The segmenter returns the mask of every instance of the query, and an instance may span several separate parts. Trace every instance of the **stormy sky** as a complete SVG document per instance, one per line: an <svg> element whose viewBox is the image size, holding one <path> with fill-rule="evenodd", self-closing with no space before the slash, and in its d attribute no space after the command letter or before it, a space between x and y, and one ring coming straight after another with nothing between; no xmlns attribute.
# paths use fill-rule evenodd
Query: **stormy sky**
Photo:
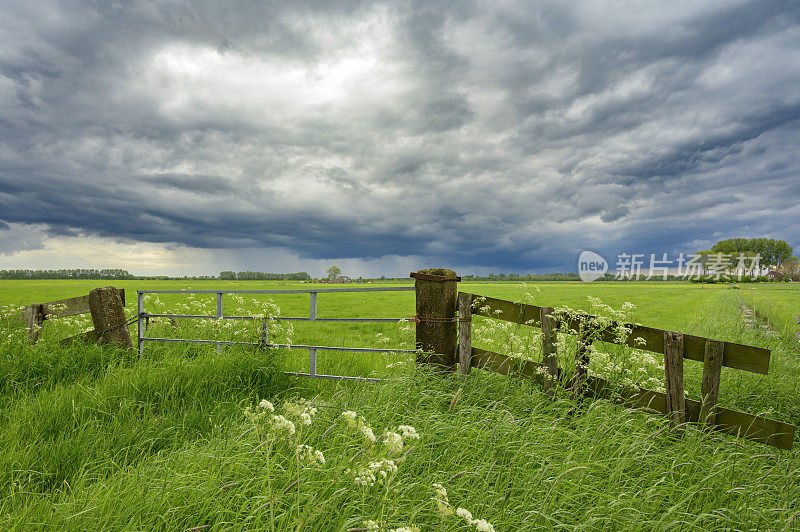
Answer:
<svg viewBox="0 0 800 532"><path fill-rule="evenodd" d="M191 1L86 3L6 0L0 6L0 268L119 267L135 273L214 274L223 269L321 273L334 263L352 275L402 275L424 266L454 267L459 273L575 271L579 252L593 249L613 261L617 253L690 253L728 236L769 236L800 244L800 2L596 2L213 2Z"/></svg>

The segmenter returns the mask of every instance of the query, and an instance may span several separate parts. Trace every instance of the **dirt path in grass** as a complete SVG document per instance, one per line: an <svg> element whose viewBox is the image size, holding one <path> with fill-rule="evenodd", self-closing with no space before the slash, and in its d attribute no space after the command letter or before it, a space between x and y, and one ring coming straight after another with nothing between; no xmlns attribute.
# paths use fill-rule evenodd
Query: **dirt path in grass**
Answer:
<svg viewBox="0 0 800 532"><path fill-rule="evenodd" d="M742 316L742 320L749 329L759 330L768 336L777 336L780 334L772 326L768 320L762 317L751 307L741 302L740 307Z"/></svg>

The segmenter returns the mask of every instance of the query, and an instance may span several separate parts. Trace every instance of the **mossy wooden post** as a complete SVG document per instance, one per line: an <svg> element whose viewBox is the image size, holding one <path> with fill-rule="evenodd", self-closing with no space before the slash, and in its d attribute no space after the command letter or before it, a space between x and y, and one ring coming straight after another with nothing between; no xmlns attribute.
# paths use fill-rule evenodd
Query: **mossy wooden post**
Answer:
<svg viewBox="0 0 800 532"><path fill-rule="evenodd" d="M591 336L591 332L586 325L581 325L577 340L575 359L576 363L576 372L573 380L572 387L573 396L580 402L585 392L585 384L588 376L589 354L592 341Z"/></svg>
<svg viewBox="0 0 800 532"><path fill-rule="evenodd" d="M706 341L703 374L701 386L701 407L699 417L699 423L706 425L712 425L716 423L716 412L724 353L724 342L709 339Z"/></svg>
<svg viewBox="0 0 800 532"><path fill-rule="evenodd" d="M458 340L458 355L459 369L461 374L465 375L470 374L472 349L471 344L471 310L473 298L471 294L462 293L458 295L458 310L459 320L458 329L459 333Z"/></svg>
<svg viewBox="0 0 800 532"><path fill-rule="evenodd" d="M25 319L27 323L29 332L29 339L31 344L36 344L39 338L42 324L44 320L43 305L39 304L32 304L24 308Z"/></svg>
<svg viewBox="0 0 800 532"><path fill-rule="evenodd" d="M89 294L88 299L89 306L95 331L98 336L98 343L109 343L117 347L125 349L133 349L131 338L126 325L126 319L121 297L116 288L109 286L92 290Z"/></svg>
<svg viewBox="0 0 800 532"><path fill-rule="evenodd" d="M683 334L678 332L664 331L664 354L666 394L666 408L672 429L686 422L685 396L684 392L683 359L684 347Z"/></svg>
<svg viewBox="0 0 800 532"><path fill-rule="evenodd" d="M420 270L410 276L415 279L416 311L417 320L416 331L417 362L431 364L442 369L453 370L456 363L457 340L456 313L457 283L459 279L453 270L436 268Z"/></svg>
<svg viewBox="0 0 800 532"><path fill-rule="evenodd" d="M556 325L553 314L555 310L551 307L542 307L540 310L540 319L542 334L542 352L543 358L542 363L544 370L544 388L547 393L553 393L558 375L557 338Z"/></svg>

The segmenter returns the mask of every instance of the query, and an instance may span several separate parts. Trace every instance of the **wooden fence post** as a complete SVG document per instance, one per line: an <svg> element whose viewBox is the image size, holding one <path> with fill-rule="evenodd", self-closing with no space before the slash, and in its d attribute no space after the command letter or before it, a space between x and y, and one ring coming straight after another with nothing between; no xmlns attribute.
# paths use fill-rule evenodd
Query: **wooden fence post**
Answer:
<svg viewBox="0 0 800 532"><path fill-rule="evenodd" d="M542 307L540 311L540 318L542 333L542 353L543 357L542 364L545 371L544 378L544 388L547 393L553 393L558 375L557 344L557 337L556 326L553 314L555 310L551 307Z"/></svg>
<svg viewBox="0 0 800 532"><path fill-rule="evenodd" d="M686 417L683 370L683 355L684 351L683 334L678 332L664 331L664 354L667 413L673 430L677 425L685 423Z"/></svg>
<svg viewBox="0 0 800 532"><path fill-rule="evenodd" d="M575 356L576 364L576 371L573 382L572 389L574 397L579 400L585 394L585 383L588 375L589 355L589 348L591 344L591 331L582 324L577 339L577 344Z"/></svg>
<svg viewBox="0 0 800 532"><path fill-rule="evenodd" d="M712 425L716 423L716 407L718 399L720 382L724 353L724 342L709 339L706 341L703 374L701 386L701 406L699 418L700 423L706 425Z"/></svg>
<svg viewBox="0 0 800 532"><path fill-rule="evenodd" d="M452 370L456 362L457 339L456 314L457 283L459 279L453 270L436 268L420 270L410 275L415 279L416 309L416 346L419 351L417 355L417 362L431 364L444 369Z"/></svg>
<svg viewBox="0 0 800 532"><path fill-rule="evenodd" d="M458 297L459 334L458 337L458 354L460 373L466 375L470 373L471 365L471 337L472 295L461 293Z"/></svg>
<svg viewBox="0 0 800 532"><path fill-rule="evenodd" d="M43 311L43 304L31 304L23 309L29 332L29 339L31 344L36 344L39 338L42 324L44 320Z"/></svg>
<svg viewBox="0 0 800 532"><path fill-rule="evenodd" d="M88 302L96 335L100 344L109 343L124 349L132 349L131 337L126 325L126 319L122 302L120 295L116 288L109 286L101 288L94 289L89 293Z"/></svg>

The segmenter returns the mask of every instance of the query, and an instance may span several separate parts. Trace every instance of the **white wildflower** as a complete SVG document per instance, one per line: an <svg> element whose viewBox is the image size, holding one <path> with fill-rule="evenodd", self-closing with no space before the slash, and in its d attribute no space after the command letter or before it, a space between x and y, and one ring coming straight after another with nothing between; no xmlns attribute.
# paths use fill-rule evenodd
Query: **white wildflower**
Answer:
<svg viewBox="0 0 800 532"><path fill-rule="evenodd" d="M364 528L368 531L374 531L379 530L379 524L372 520L368 520L363 522L363 528Z"/></svg>
<svg viewBox="0 0 800 532"><path fill-rule="evenodd" d="M296 431L295 424L281 415L272 415L272 428L274 432L278 433L282 432L286 432L290 435L294 435Z"/></svg>
<svg viewBox="0 0 800 532"><path fill-rule="evenodd" d="M341 414L346 420L350 428L357 428L362 434L365 439L374 443L376 440L373 430L367 425L363 416L358 416L356 412L352 411L346 411Z"/></svg>
<svg viewBox="0 0 800 532"><path fill-rule="evenodd" d="M316 465L320 467L325 464L325 459L323 454L321 451L311 448L313 447L303 444L297 446L297 450L299 458L306 460L313 465Z"/></svg>
<svg viewBox="0 0 800 532"><path fill-rule="evenodd" d="M453 514L453 510L449 503L447 492L443 485L439 483L434 483L433 487L436 493L434 500L436 502L438 511L441 515L446 516Z"/></svg>
<svg viewBox="0 0 800 532"><path fill-rule="evenodd" d="M387 532L420 532L420 529L417 527L411 526L413 527L401 527L393 529L391 529Z"/></svg>
<svg viewBox="0 0 800 532"><path fill-rule="evenodd" d="M289 414L298 418L303 425L311 425L313 416L317 413L317 409L307 404L301 404L307 402L301 398L297 403L284 403L284 411Z"/></svg>
<svg viewBox="0 0 800 532"><path fill-rule="evenodd" d="M385 446L390 454L398 454L402 451L403 445L403 439L401 435L395 432L390 431L386 433Z"/></svg>
<svg viewBox="0 0 800 532"><path fill-rule="evenodd" d="M369 441L374 443L376 440L376 438L371 428L367 426L360 426L359 429L364 437L366 439Z"/></svg>
<svg viewBox="0 0 800 532"><path fill-rule="evenodd" d="M262 410L267 410L270 412L274 412L275 409L273 404L267 400L263 398L259 404L259 408L264 409Z"/></svg>
<svg viewBox="0 0 800 532"><path fill-rule="evenodd" d="M367 469L360 469L352 473L354 474L354 481L359 485L363 487L370 487L375 485L376 478L373 472ZM351 473L351 470L346 470L346 473Z"/></svg>
<svg viewBox="0 0 800 532"><path fill-rule="evenodd" d="M381 459L383 460L372 461L365 467L355 471L347 470L346 474L353 474L355 482L361 486L366 487L374 486L376 482L380 483L387 479L390 474L397 471L397 466L392 459Z"/></svg>
<svg viewBox="0 0 800 532"><path fill-rule="evenodd" d="M420 435L416 431L414 427L409 425L401 425L397 428L401 432L402 440L416 439L420 439Z"/></svg>
<svg viewBox="0 0 800 532"><path fill-rule="evenodd" d="M484 519L476 519L471 522L472 526L473 524L479 532L494 532L493 526Z"/></svg>
<svg viewBox="0 0 800 532"><path fill-rule="evenodd" d="M461 517L471 524L473 518L471 512L463 508L459 507L456 511L456 515L460 516Z"/></svg>
<svg viewBox="0 0 800 532"><path fill-rule="evenodd" d="M357 426L357 413L353 411L346 411L341 414L347 421L349 428L353 428Z"/></svg>

